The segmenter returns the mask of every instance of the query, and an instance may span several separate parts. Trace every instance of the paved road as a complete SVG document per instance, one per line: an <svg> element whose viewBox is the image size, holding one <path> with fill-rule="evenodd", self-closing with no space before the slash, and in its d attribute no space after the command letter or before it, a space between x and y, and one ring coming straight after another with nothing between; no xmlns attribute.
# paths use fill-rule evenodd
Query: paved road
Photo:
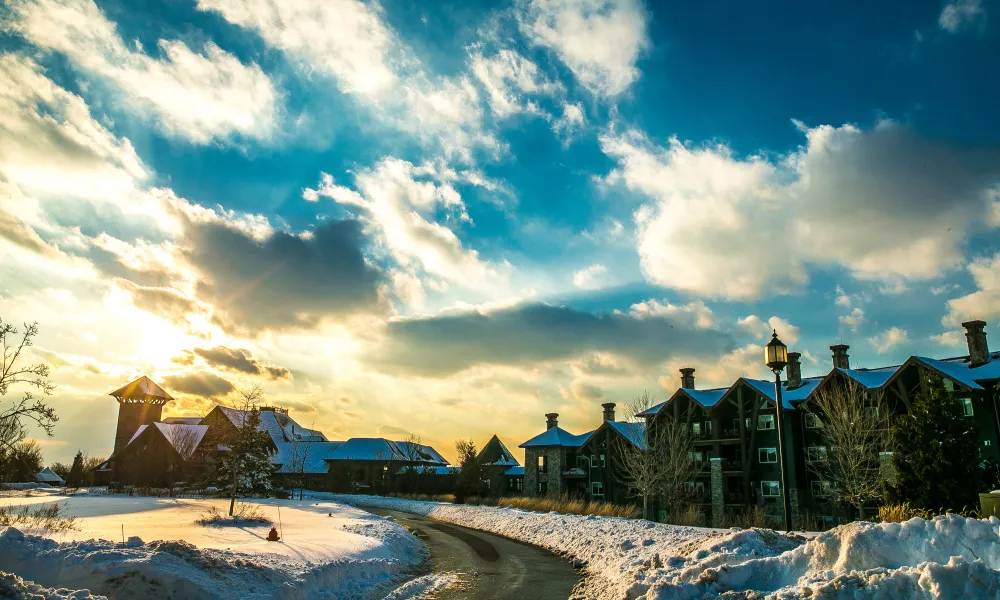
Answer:
<svg viewBox="0 0 1000 600"><path fill-rule="evenodd" d="M490 534L411 514L388 510L365 508L369 512L390 516L409 529L428 546L430 553L428 568L432 572L461 572L460 583L438 593L435 597L441 600L471 599L476 600L551 600L568 598L579 579L579 574L568 561L544 550Z"/></svg>

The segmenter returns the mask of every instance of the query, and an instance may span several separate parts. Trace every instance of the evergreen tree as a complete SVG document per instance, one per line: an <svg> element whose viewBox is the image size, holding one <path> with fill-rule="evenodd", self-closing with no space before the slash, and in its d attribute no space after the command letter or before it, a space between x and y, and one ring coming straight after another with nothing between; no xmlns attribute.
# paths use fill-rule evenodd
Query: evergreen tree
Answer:
<svg viewBox="0 0 1000 600"><path fill-rule="evenodd" d="M939 378L927 377L925 390L917 396L909 413L900 417L893 431L896 446L894 461L897 473L895 493L899 500L908 502L915 506L933 510L955 510L975 506L981 477L979 445L972 417L965 416L960 398L952 392L947 391Z"/></svg>
<svg viewBox="0 0 1000 600"><path fill-rule="evenodd" d="M226 450L220 453L211 477L219 488L229 488L231 501L229 515L233 514L236 499L239 495L268 493L271 489L271 477L276 467L268 460L274 447L270 435L260 427L260 412L257 405L263 394L260 385L237 391L237 408L242 416L241 421L236 427L221 434L213 434L211 444L224 446Z"/></svg>
<svg viewBox="0 0 1000 600"><path fill-rule="evenodd" d="M482 487L482 483L485 476L485 469L479 460L477 448L472 440L457 440L456 445L460 467L455 484L455 492L456 502L460 503L464 502L466 497L472 495L478 495Z"/></svg>
<svg viewBox="0 0 1000 600"><path fill-rule="evenodd" d="M71 469L65 480L67 487L79 487L83 481L84 477L84 457L82 451L79 451L75 456Z"/></svg>

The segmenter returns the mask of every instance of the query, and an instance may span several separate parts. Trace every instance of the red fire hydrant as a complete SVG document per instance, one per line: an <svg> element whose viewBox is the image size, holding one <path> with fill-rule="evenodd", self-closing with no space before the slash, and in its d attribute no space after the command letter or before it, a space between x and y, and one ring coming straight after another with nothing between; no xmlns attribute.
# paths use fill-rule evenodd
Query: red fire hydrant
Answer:
<svg viewBox="0 0 1000 600"><path fill-rule="evenodd" d="M279 541L279 537L276 528L272 527L267 537L267 541Z"/></svg>

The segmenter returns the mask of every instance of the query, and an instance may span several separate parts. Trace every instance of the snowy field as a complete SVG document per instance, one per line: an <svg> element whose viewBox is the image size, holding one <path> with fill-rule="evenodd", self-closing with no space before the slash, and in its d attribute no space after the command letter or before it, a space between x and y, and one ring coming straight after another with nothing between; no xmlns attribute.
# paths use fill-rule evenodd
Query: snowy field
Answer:
<svg viewBox="0 0 1000 600"><path fill-rule="evenodd" d="M1000 600L1000 519L976 520L951 515L927 521L916 519L897 524L853 523L808 539L767 530L707 530L616 518L534 513L508 508L468 506L367 496L336 495L334 501L361 507L380 507L424 515L541 546L584 562L589 574L578 593L596 599L700 600L709 598L826 599L939 599Z"/></svg>
<svg viewBox="0 0 1000 600"><path fill-rule="evenodd" d="M66 515L77 517L77 530L51 534L26 529L0 528L0 571L12 572L27 581L48 588L88 589L93 592L128 597L241 598L380 598L393 591L393 583L407 578L426 556L422 544L395 522L331 501L253 500L275 527L281 526L283 536L280 542L265 541L271 525L258 524L214 526L199 525L194 522L211 505L226 513L229 501L209 499L179 499L78 494L63 496L52 490L32 492L33 497L1 497L0 506L37 505L59 502ZM5 597L0 582L0 597Z"/></svg>

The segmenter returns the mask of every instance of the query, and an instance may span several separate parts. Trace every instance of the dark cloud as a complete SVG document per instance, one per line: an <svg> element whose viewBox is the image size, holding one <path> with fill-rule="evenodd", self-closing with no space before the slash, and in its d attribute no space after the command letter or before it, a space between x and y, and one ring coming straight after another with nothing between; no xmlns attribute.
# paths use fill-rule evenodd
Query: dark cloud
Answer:
<svg viewBox="0 0 1000 600"><path fill-rule="evenodd" d="M211 398L227 395L234 390L234 385L227 380L211 372L204 371L195 373L178 375L172 375L164 377L163 382L170 391Z"/></svg>
<svg viewBox="0 0 1000 600"><path fill-rule="evenodd" d="M380 310L378 288L382 281L382 272L366 260L362 250L366 242L359 222L352 220L332 221L319 226L309 238L278 231L264 241L255 240L245 232L223 222L201 222L189 220L186 227L185 242L187 258L200 272L202 277L197 289L199 298L210 303L227 318L217 320L222 324L241 330L274 329L315 325L322 317Z"/></svg>
<svg viewBox="0 0 1000 600"><path fill-rule="evenodd" d="M223 346L217 346L213 348L196 348L174 361L183 364L190 364L191 360L185 361L186 356L189 360L192 354L200 357L211 366L228 370L254 375L265 376L271 379L291 379L291 372L283 367L267 364L256 359L248 349L234 349Z"/></svg>
<svg viewBox="0 0 1000 600"><path fill-rule="evenodd" d="M168 319L176 323L185 322L188 314L198 311L199 307L196 301L175 289L167 287L146 287L124 279L114 279L115 285L131 294L133 303L136 307Z"/></svg>
<svg viewBox="0 0 1000 600"><path fill-rule="evenodd" d="M378 428L378 433L383 436L397 437L401 439L411 435L413 433L403 428L387 425L383 425Z"/></svg>
<svg viewBox="0 0 1000 600"><path fill-rule="evenodd" d="M571 358L595 351L605 351L625 356L640 364L651 365L673 356L717 356L735 347L732 335L718 330L697 327L691 315L636 317L620 313L594 314L565 307L542 304L526 304L484 314L478 312L447 314L433 317L395 321L389 324L387 344L375 361L382 368L399 369L429 376L447 375L478 364L526 364Z"/></svg>

